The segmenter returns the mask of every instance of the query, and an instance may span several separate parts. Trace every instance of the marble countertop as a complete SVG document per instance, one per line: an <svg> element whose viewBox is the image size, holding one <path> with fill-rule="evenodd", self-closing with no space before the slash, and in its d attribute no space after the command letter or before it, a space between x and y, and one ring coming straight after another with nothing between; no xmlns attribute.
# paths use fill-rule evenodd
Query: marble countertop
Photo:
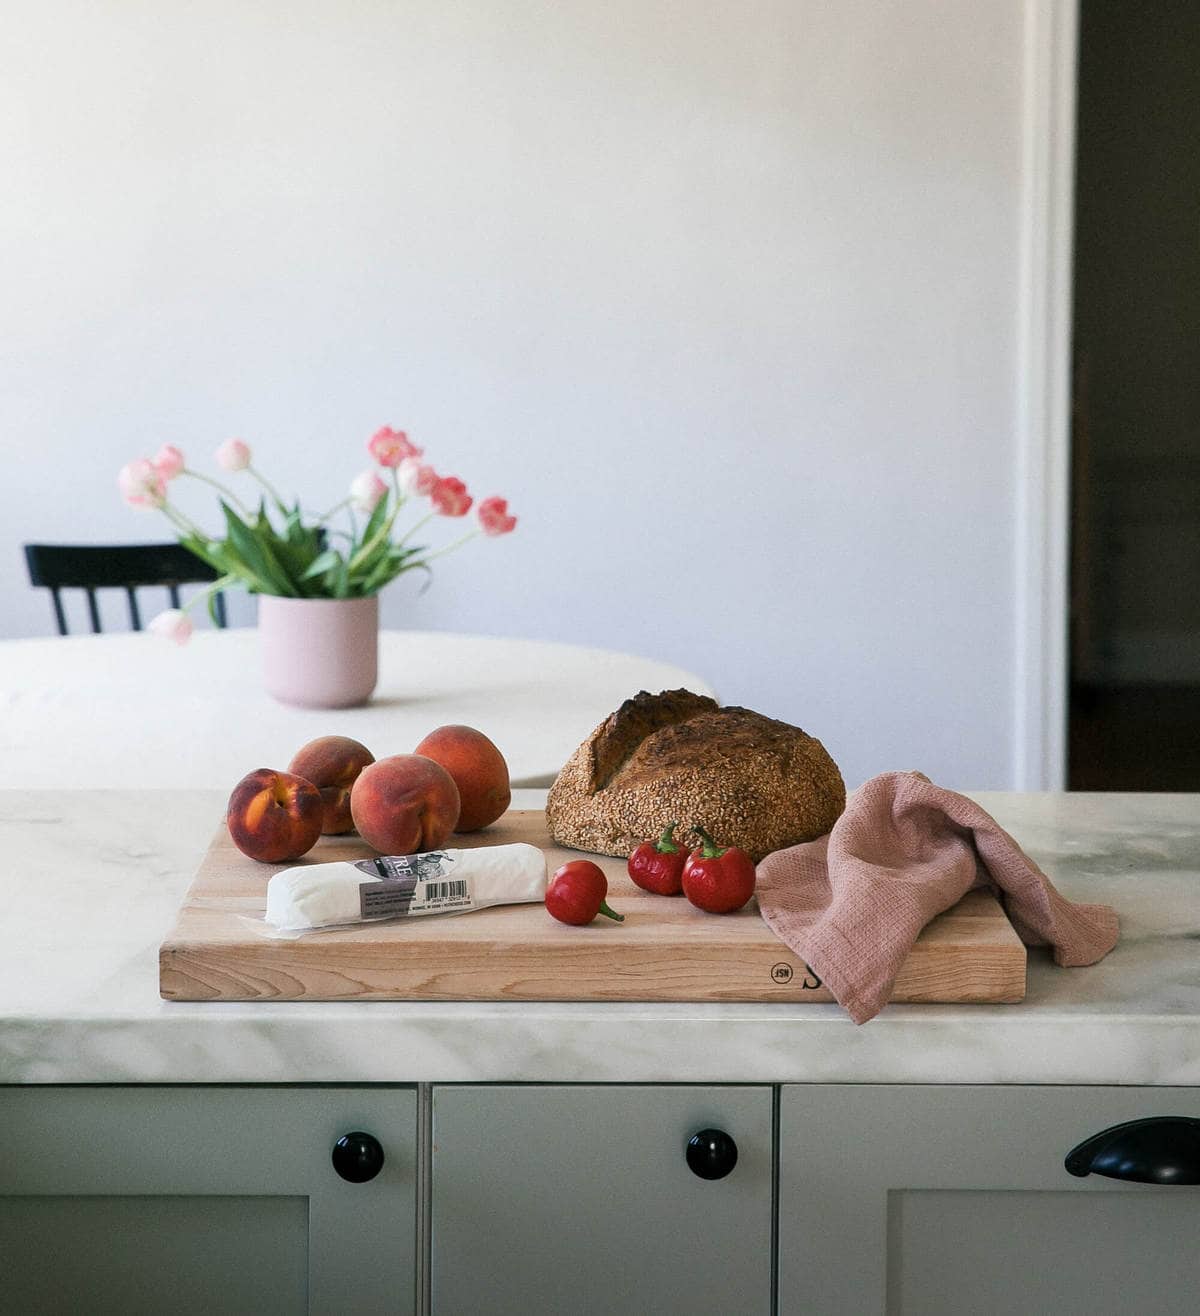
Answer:
<svg viewBox="0 0 1200 1316"><path fill-rule="evenodd" d="M1105 961L1086 969L1057 969L1044 951L1030 951L1027 999L1016 1005L893 1005L859 1028L835 1005L741 1004L167 1003L158 996L157 950L220 817L225 798L214 791L0 791L4 950L0 963L0 1083L163 1082L404 1082L431 1081L1041 1083L1200 1085L1200 796L972 793L1043 866L1066 896L1115 905L1123 922L1120 944ZM528 790L513 799L517 807L537 807L545 795Z"/></svg>

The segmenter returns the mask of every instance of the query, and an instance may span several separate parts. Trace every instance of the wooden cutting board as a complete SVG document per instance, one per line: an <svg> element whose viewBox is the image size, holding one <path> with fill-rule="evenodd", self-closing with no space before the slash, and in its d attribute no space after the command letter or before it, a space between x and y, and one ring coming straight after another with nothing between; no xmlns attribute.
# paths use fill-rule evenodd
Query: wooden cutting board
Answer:
<svg viewBox="0 0 1200 1316"><path fill-rule="evenodd" d="M592 855L609 876L609 904L627 916L623 924L602 918L580 929L555 922L540 904L505 906L457 916L432 916L365 925L285 941L262 936L266 883L272 874L289 865L262 865L237 852L222 824L183 903L175 925L160 949L160 992L165 999L199 1001L294 1000L753 1001L808 1002L833 1000L827 988L765 925L753 901L737 914L718 916L700 912L684 899L650 895L629 881L623 860ZM974 891L926 927L902 969L891 1000L917 1002L1015 1002L1024 998L1026 951L994 897ZM483 832L451 840L458 848L526 841L546 851L549 872L580 853L552 845L541 811L513 811ZM323 838L301 863L354 859L374 854L357 836Z"/></svg>

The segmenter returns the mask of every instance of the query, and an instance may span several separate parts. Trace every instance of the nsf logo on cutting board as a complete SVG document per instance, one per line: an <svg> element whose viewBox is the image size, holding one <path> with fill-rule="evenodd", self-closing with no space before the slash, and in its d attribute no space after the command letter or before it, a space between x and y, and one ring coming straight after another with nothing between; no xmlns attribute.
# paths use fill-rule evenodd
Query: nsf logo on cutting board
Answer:
<svg viewBox="0 0 1200 1316"><path fill-rule="evenodd" d="M792 965L785 962L776 962L771 969L771 980L778 985L787 985L792 982L795 971ZM805 964L805 973L799 985L803 989L814 990L822 987L822 980Z"/></svg>

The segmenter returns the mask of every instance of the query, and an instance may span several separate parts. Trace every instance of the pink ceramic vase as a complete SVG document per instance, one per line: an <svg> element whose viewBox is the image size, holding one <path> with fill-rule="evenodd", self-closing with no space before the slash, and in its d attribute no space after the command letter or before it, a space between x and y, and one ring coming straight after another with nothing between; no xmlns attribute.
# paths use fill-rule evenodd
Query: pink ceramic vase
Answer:
<svg viewBox="0 0 1200 1316"><path fill-rule="evenodd" d="M272 697L285 704L313 708L343 708L366 703L376 686L378 665L378 596L346 599L300 599L263 595L258 598L258 619L265 688Z"/></svg>

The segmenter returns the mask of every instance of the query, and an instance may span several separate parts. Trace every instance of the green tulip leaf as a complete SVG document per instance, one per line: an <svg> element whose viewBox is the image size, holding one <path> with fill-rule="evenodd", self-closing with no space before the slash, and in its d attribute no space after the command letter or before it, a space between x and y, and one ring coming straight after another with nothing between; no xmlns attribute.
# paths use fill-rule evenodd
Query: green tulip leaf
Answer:
<svg viewBox="0 0 1200 1316"><path fill-rule="evenodd" d="M298 593L272 551L261 529L264 514L260 511L259 526L253 529L243 521L222 499L221 506L226 519L228 542L246 567L246 574L252 578L260 592L288 597L296 597Z"/></svg>
<svg viewBox="0 0 1200 1316"><path fill-rule="evenodd" d="M326 549L317 556L300 574L299 579L308 580L325 574L342 563L342 555L336 549Z"/></svg>

